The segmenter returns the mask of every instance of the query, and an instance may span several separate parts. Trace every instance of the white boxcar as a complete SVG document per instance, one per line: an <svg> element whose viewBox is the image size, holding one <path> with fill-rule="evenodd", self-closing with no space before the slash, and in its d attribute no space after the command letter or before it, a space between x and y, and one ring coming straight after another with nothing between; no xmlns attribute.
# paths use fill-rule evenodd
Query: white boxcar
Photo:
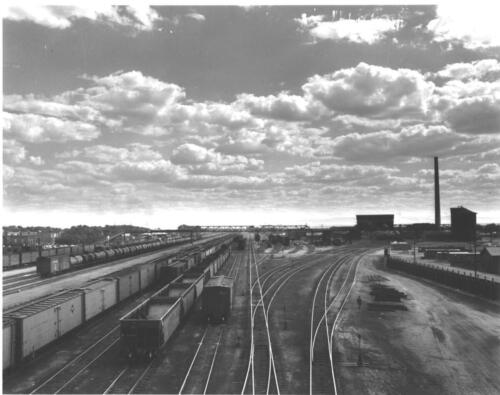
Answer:
<svg viewBox="0 0 500 395"><path fill-rule="evenodd" d="M140 290L140 272L136 269L127 269L117 273L113 275L118 281L118 296L120 301L124 300L130 296L139 292Z"/></svg>
<svg viewBox="0 0 500 395"><path fill-rule="evenodd" d="M113 306L118 303L117 292L117 279L109 278L86 284L83 288L84 294L85 319L88 320Z"/></svg>
<svg viewBox="0 0 500 395"><path fill-rule="evenodd" d="M141 290L145 290L146 289L151 285L152 285L155 279L155 265L152 263L147 263L143 265L142 264L139 268L140 272L140 286Z"/></svg>
<svg viewBox="0 0 500 395"><path fill-rule="evenodd" d="M4 316L3 319L3 369L7 369L15 364L16 348L16 341L15 320L9 317Z"/></svg>
<svg viewBox="0 0 500 395"><path fill-rule="evenodd" d="M84 320L83 303L82 299L83 295L82 290L70 290L37 301L8 314L8 315L16 320L16 324L18 328L18 340L21 344L19 346L19 360L29 355L62 336L71 330L82 324Z"/></svg>

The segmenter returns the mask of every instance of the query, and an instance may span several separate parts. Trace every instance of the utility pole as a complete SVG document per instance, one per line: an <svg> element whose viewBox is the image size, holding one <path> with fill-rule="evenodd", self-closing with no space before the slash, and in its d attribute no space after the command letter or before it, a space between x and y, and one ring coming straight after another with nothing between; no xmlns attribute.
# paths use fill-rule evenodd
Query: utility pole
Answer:
<svg viewBox="0 0 500 395"><path fill-rule="evenodd" d="M361 334L358 334L358 361L357 363L358 367L361 367L363 363L362 361L361 346Z"/></svg>
<svg viewBox="0 0 500 395"><path fill-rule="evenodd" d="M475 276L477 279L477 267L476 250L476 231L474 228L473 233L473 241L474 253L473 258L474 268Z"/></svg>

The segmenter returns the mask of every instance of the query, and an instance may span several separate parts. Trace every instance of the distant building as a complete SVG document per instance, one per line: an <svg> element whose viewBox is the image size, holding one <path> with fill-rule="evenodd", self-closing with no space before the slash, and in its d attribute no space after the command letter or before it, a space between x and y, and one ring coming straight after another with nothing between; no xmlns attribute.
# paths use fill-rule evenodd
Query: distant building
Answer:
<svg viewBox="0 0 500 395"><path fill-rule="evenodd" d="M385 214L383 215L356 215L357 223L357 227L362 230L381 230L392 229L394 225L394 214Z"/></svg>
<svg viewBox="0 0 500 395"><path fill-rule="evenodd" d="M466 241L473 241L475 237L476 223L476 213L463 207L458 207L454 208L450 208L451 216L451 231L452 235L455 240Z"/></svg>
<svg viewBox="0 0 500 395"><path fill-rule="evenodd" d="M3 230L3 245L8 248L25 248L32 249L39 246L39 245L54 244L56 238L60 236L60 231L39 231L17 230Z"/></svg>
<svg viewBox="0 0 500 395"><path fill-rule="evenodd" d="M500 274L500 247L485 247L481 252L480 259L482 268L486 271L493 273Z"/></svg>

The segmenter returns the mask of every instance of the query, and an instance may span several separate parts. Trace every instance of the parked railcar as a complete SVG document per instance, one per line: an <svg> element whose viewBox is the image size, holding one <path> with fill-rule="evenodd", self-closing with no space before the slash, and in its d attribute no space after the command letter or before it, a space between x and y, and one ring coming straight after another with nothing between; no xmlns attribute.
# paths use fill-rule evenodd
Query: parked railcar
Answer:
<svg viewBox="0 0 500 395"><path fill-rule="evenodd" d="M57 274L66 271L70 269L70 259L69 255L56 255L58 256L42 257L37 258L37 272L43 277L45 277Z"/></svg>
<svg viewBox="0 0 500 395"><path fill-rule="evenodd" d="M83 308L83 292L80 290L72 290L59 293L37 301L8 314L9 317L15 320L16 330L18 336L16 345L15 360L19 361L33 353L49 343L57 339L83 323L85 319Z"/></svg>
<svg viewBox="0 0 500 395"><path fill-rule="evenodd" d="M113 273L110 277L86 283L81 288L63 292L43 298L4 315L4 368L12 366L35 351L111 307L117 303L139 292L156 281L163 281L161 268L168 268L167 273L173 274L176 281L169 285L169 292L161 295L163 299L170 298L178 311L179 323L182 316L188 313L198 297L202 294L204 285L210 276L211 269L221 265L222 260L228 255L227 244L232 239L226 236L204 243L204 247L213 246L215 253L188 271L188 262L174 261L175 255L162 258L166 263L158 264L157 260ZM177 326L174 312L165 317L160 331L167 335L166 340ZM81 256L82 263L87 257ZM184 272L185 278L181 277Z"/></svg>
<svg viewBox="0 0 500 395"><path fill-rule="evenodd" d="M232 278L221 276L217 276L210 279L204 287L202 302L202 309L208 322L215 323L226 322L231 312L233 295L233 286L234 284Z"/></svg>
<svg viewBox="0 0 500 395"><path fill-rule="evenodd" d="M15 365L15 361L17 341L15 321L13 318L4 316L3 319L3 370L7 369Z"/></svg>
<svg viewBox="0 0 500 395"><path fill-rule="evenodd" d="M83 295L84 316L86 321L110 308L118 303L118 280L115 278L106 278L106 279L89 282L82 287Z"/></svg>
<svg viewBox="0 0 500 395"><path fill-rule="evenodd" d="M179 288L172 287L171 283L156 293L149 299L120 319L121 337L122 349L129 359L140 359L145 358L150 359L156 355L158 351L168 340L180 324L184 311L182 294L179 294ZM183 290L189 293L189 288Z"/></svg>
<svg viewBox="0 0 500 395"><path fill-rule="evenodd" d="M151 263L146 263L144 264L139 266L140 278L140 289L143 290L147 289L148 287L152 285L155 280L155 265Z"/></svg>
<svg viewBox="0 0 500 395"><path fill-rule="evenodd" d="M140 273L137 269L131 268L122 270L113 274L113 278L116 278L118 282L118 300L122 301L135 294L140 291Z"/></svg>

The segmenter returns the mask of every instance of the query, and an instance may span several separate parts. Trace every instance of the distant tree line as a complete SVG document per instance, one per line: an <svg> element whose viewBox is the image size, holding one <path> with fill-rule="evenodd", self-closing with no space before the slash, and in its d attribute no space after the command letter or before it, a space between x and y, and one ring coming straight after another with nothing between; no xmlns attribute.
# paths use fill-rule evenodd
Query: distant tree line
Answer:
<svg viewBox="0 0 500 395"><path fill-rule="evenodd" d="M60 237L56 239L56 243L61 244L91 244L104 241L107 236L112 236L121 233L141 233L151 231L147 228L128 225L107 225L103 227L97 226L78 225L62 231Z"/></svg>
<svg viewBox="0 0 500 395"><path fill-rule="evenodd" d="M3 229L4 233L6 231L31 231L36 232L40 231L47 232L57 232L61 230L61 228L50 227L40 226L30 226L26 227L20 226L4 226Z"/></svg>

